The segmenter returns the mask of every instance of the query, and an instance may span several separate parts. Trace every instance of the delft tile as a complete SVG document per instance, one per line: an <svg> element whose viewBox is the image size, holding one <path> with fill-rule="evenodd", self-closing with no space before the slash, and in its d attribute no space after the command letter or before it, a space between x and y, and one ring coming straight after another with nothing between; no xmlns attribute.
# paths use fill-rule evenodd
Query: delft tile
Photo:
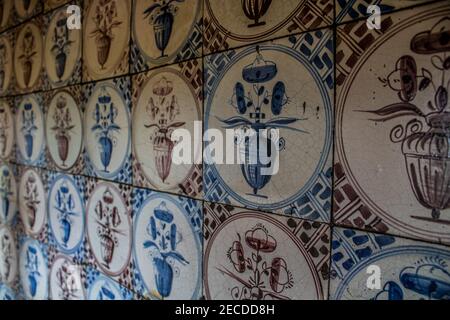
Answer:
<svg viewBox="0 0 450 320"><path fill-rule="evenodd" d="M238 209L228 205L224 205L205 203L204 214L204 256L203 260L204 276L204 291L206 299L239 300L243 299L260 300L305 300L328 299L328 285L330 249L330 228L326 224L242 209Z"/></svg>
<svg viewBox="0 0 450 320"><path fill-rule="evenodd" d="M187 299L198 300L202 295L202 202L193 199L154 192L148 190L134 188L133 193L133 202L134 214L133 221L134 229L133 244L134 266L133 273L135 277L132 290L147 298L153 299L176 300Z"/></svg>
<svg viewBox="0 0 450 320"><path fill-rule="evenodd" d="M67 10L68 5L44 16L44 22L46 33L44 40L44 64L46 75L45 82L42 86L46 89L60 87L73 84L77 84L81 82L82 63L81 64L82 43L82 30L69 30L67 24L68 15ZM79 1L73 3L79 5Z"/></svg>
<svg viewBox="0 0 450 320"><path fill-rule="evenodd" d="M0 301L10 297L14 298L17 294L20 286L19 281L19 269L18 262L19 264L18 253L19 249L18 244L17 233L13 227L6 225L0 225Z"/></svg>
<svg viewBox="0 0 450 320"><path fill-rule="evenodd" d="M133 143L133 185L150 188L156 190L184 194L193 197L201 197L202 187L202 177L201 164L194 164L194 160L187 164L173 163L173 153L177 143L172 135L174 130L179 129L189 130L191 138L191 159L201 158L202 112L202 60L190 60L173 66L161 68L151 72L139 74L133 77L133 129L132 139Z"/></svg>
<svg viewBox="0 0 450 320"><path fill-rule="evenodd" d="M86 178L85 194L86 210L86 232L87 244L85 249L83 264L88 264L110 277L127 288L131 288L132 266L131 262L132 248L132 217L131 188L130 186L101 181L93 178Z"/></svg>
<svg viewBox="0 0 450 320"><path fill-rule="evenodd" d="M331 29L317 31L214 55L207 57L205 63L205 130L218 129L226 137L226 129L254 129L260 138L263 129L280 129L275 148L279 157L279 169L276 174L263 176L262 165L217 164L221 159L216 159L216 164L209 164L212 160L207 150L211 150L209 143L205 143L205 161L203 173L205 196L206 201L225 203L263 211L275 212L310 219L329 222L331 203L331 184L333 113L333 43ZM243 160L250 151L243 138L235 141L234 154L240 154Z"/></svg>
<svg viewBox="0 0 450 320"><path fill-rule="evenodd" d="M338 35L337 60L337 109L334 192L334 219L336 224L437 242L450 243L450 172L449 144L450 112L447 100L448 83L441 82L450 74L444 65L448 63L449 43L436 40L448 37L449 33L450 6L448 2L404 11L384 17L382 32L369 31L363 21L340 27Z"/></svg>
<svg viewBox="0 0 450 320"><path fill-rule="evenodd" d="M22 25L16 29L16 33L14 55L15 85L15 93L18 94L32 92L40 90L42 87L45 74L43 66L44 60L43 54L44 52L44 45L43 41L44 35L44 28L41 28L42 24L42 18L38 17Z"/></svg>
<svg viewBox="0 0 450 320"><path fill-rule="evenodd" d="M46 168L49 170L56 170L76 174L84 173L85 163L85 153L83 139L83 107L81 86L74 86L56 90L43 93L45 108L45 117L46 155Z"/></svg>
<svg viewBox="0 0 450 320"><path fill-rule="evenodd" d="M369 233L347 229L336 228L333 233L332 256L332 265L330 287L330 299L339 300L370 300L384 300L449 299L450 273L450 249L447 247L403 239L388 235ZM369 289L366 284L370 282L368 270L369 266L375 266L379 267L381 278L380 289Z"/></svg>
<svg viewBox="0 0 450 320"><path fill-rule="evenodd" d="M47 198L48 190L47 183L48 175L46 171L38 168L22 167L18 167L18 177L20 177L18 188L18 206L20 218L20 225L18 228L20 234L37 239L43 243L47 243L48 236L47 219Z"/></svg>
<svg viewBox="0 0 450 320"><path fill-rule="evenodd" d="M17 144L16 157L17 163L27 165L41 167L45 166L45 122L43 98L42 94L33 94L31 95L17 97L15 104L16 105L15 116L16 146Z"/></svg>
<svg viewBox="0 0 450 320"><path fill-rule="evenodd" d="M369 16L371 12L367 13L369 5L377 5L380 9L380 14L385 14L399 9L417 5L422 4L431 3L437 0L405 0L401 1L395 0L335 0L336 14L335 20L337 23L346 22Z"/></svg>
<svg viewBox="0 0 450 320"><path fill-rule="evenodd" d="M74 176L63 174L56 172L48 172L48 185L49 187L47 205L48 203L48 245L50 250L56 254L63 254L71 258L74 263L79 264L83 263L85 253L87 249L87 240L85 236L86 221L84 192L85 190L85 178L78 176Z"/></svg>
<svg viewBox="0 0 450 320"><path fill-rule="evenodd" d="M92 177L100 177L104 179L131 184L132 180L131 149L131 107L130 78L125 77L102 82L89 84L85 86L83 90L85 94L84 101L84 143L86 151L85 163L86 161L85 174Z"/></svg>
<svg viewBox="0 0 450 320"><path fill-rule="evenodd" d="M10 98L2 98L0 101L0 161L10 162L14 162L16 158L15 119L14 99Z"/></svg>
<svg viewBox="0 0 450 320"><path fill-rule="evenodd" d="M47 12L54 9L64 5L72 1L70 0L46 0L44 3L44 11ZM80 4L75 4L78 5Z"/></svg>
<svg viewBox="0 0 450 320"><path fill-rule="evenodd" d="M0 32L6 29L12 25L13 23L12 19L13 19L14 2L14 0L5 0L0 2Z"/></svg>
<svg viewBox="0 0 450 320"><path fill-rule="evenodd" d="M86 295L82 281L82 273L83 267L74 263L71 258L62 254L58 254L48 261L49 279L48 298L51 300L86 300Z"/></svg>
<svg viewBox="0 0 450 320"><path fill-rule="evenodd" d="M13 57L14 45L14 32L5 32L0 37L0 96L5 96L11 93L14 80L14 61Z"/></svg>
<svg viewBox="0 0 450 320"><path fill-rule="evenodd" d="M129 300L142 300L137 294L110 278L106 276L97 270L93 268L88 267L84 267L83 278L83 284L85 289L86 295L86 300L104 300L108 301Z"/></svg>
<svg viewBox="0 0 450 320"><path fill-rule="evenodd" d="M19 294L26 300L48 300L48 287L49 285L48 278L49 280L47 263L48 259L46 246L38 241L27 237L22 237L19 244L20 248L19 255L19 270L21 286L20 285Z"/></svg>
<svg viewBox="0 0 450 320"><path fill-rule="evenodd" d="M202 50L202 28L203 0L185 1L171 1L159 0L155 1L147 0L136 0L133 2L132 15L133 20L131 52L132 72L137 72L142 71L163 65L200 57Z"/></svg>
<svg viewBox="0 0 450 320"><path fill-rule="evenodd" d="M84 59L83 70L83 81L98 80L121 75L129 72L129 51L130 29L130 19L131 1L105 0L84 0L83 55Z"/></svg>
<svg viewBox="0 0 450 320"><path fill-rule="evenodd" d="M4 162L0 162L0 225L7 225L11 226L15 225L17 217L18 210L17 203L17 197L18 187L16 179L17 175L16 169L13 165Z"/></svg>
<svg viewBox="0 0 450 320"><path fill-rule="evenodd" d="M280 37L309 30L331 25L333 21L333 0L323 0L301 1L296 0L280 1L265 0L261 1L251 0L240 1L236 0L227 1L215 0L205 0L204 19L204 50L206 54L252 44L273 38Z"/></svg>
<svg viewBox="0 0 450 320"><path fill-rule="evenodd" d="M16 23L22 21L31 17L39 14L42 13L43 7L43 1L37 0L18 0L20 1L15 0L14 3L14 22Z"/></svg>

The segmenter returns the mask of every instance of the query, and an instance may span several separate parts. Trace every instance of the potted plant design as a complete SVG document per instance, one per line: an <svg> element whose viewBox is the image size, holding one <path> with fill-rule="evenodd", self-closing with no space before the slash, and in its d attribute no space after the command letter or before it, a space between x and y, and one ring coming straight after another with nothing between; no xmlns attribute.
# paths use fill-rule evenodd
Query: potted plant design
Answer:
<svg viewBox="0 0 450 320"><path fill-rule="evenodd" d="M150 141L153 141L153 150L155 154L155 163L158 174L162 181L165 182L170 172L172 161L172 153L175 143L171 140L171 135L174 129L183 126L186 122L176 122L175 119L180 112L176 96L172 93L174 85L163 76L153 87L153 91L154 97L150 97L149 102L146 108L146 111L153 123L144 126L147 128L155 128L150 136Z"/></svg>
<svg viewBox="0 0 450 320"><path fill-rule="evenodd" d="M7 66L8 62L6 56L6 48L4 44L2 43L0 43L0 90L4 90L3 89L5 82L6 74L5 70L5 66ZM0 18L1 20L1 16L0 14ZM1 15L1 11L0 13Z"/></svg>
<svg viewBox="0 0 450 320"><path fill-rule="evenodd" d="M95 24L95 28L91 34L96 39L97 47L97 60L103 70L108 59L110 52L112 40L114 39L113 30L122 24L118 19L116 0L100 0L98 5L96 7L96 12L93 20Z"/></svg>
<svg viewBox="0 0 450 320"><path fill-rule="evenodd" d="M264 59L257 46L257 56L253 63L247 66L243 69L242 76L247 83L251 85L252 90L246 93L244 86L240 81L235 84L234 93L232 99L232 105L240 115L245 115L249 110L249 118L241 116L236 116L226 119L218 119L223 123L225 128L240 128L244 130L252 129L256 134L253 135L240 142L242 147L241 152L245 160L241 167L242 172L247 183L253 190L252 196L263 197L267 197L258 194L258 190L262 189L270 181L271 175L262 175L262 169L270 167L271 163L263 163L260 155L265 153L268 157L272 157L272 152L273 148L279 148L284 145L284 138L278 138L279 146L273 146L270 135L270 130L268 134L264 135L264 131L272 129L287 129L305 133L307 132L288 126L302 119L287 117L276 117L265 122L266 114L262 109L270 107L271 113L275 116L280 115L283 109L289 103L286 94L285 84L281 81L276 82L271 93L265 84L274 79L277 74L277 67L275 63ZM256 156L252 151L251 145L256 146Z"/></svg>
<svg viewBox="0 0 450 320"><path fill-rule="evenodd" d="M60 96L57 100L56 109L53 115L53 119L56 124L50 129L55 132L55 138L57 142L58 152L59 157L62 161L62 166L66 166L65 162L67 159L69 151L70 131L75 127L72 123L72 121L69 108L67 106L67 100L64 96Z"/></svg>
<svg viewBox="0 0 450 320"><path fill-rule="evenodd" d="M28 211L28 221L30 229L32 229L36 221L37 210L40 203L38 189L37 191L36 179L33 175L29 175L25 184L25 189L26 193L24 196L25 204Z"/></svg>
<svg viewBox="0 0 450 320"><path fill-rule="evenodd" d="M101 250L101 254L104 266L109 269L115 253L115 248L118 244L118 238L115 234L125 234L119 228L121 224L121 218L117 206L114 205L114 198L108 187L103 194L102 199L99 200L95 208L95 212L98 226L97 233L100 239Z"/></svg>
<svg viewBox="0 0 450 320"><path fill-rule="evenodd" d="M51 51L55 58L55 62L56 74L61 82L65 71L66 63L68 55L70 50L70 45L74 42L69 39L69 31L67 25L67 17L65 16L65 12L61 12L57 20L56 25L54 29L52 38L53 44Z"/></svg>
<svg viewBox="0 0 450 320"><path fill-rule="evenodd" d="M8 139L7 134L9 127L8 113L6 111L4 107L0 107L0 152L2 156L3 157L4 157L6 152L7 144Z"/></svg>
<svg viewBox="0 0 450 320"><path fill-rule="evenodd" d="M33 105L30 103L25 103L24 108L22 112L22 125L21 130L24 135L25 145L25 149L27 158L31 159L33 153L34 141L34 132L38 129L35 123L36 117L35 119L35 114L33 109Z"/></svg>
<svg viewBox="0 0 450 320"><path fill-rule="evenodd" d="M10 239L8 234L4 234L0 242L1 247L0 247L2 255L1 254L2 260L0 260L0 282L8 282L11 273L11 269L13 261L13 259L11 247L11 239Z"/></svg>
<svg viewBox="0 0 450 320"><path fill-rule="evenodd" d="M35 50L36 45L34 36L30 28L31 27L27 27L24 36L21 46L22 46L23 53L19 56L19 60L22 62L23 76L25 87L29 87L30 83L33 65L33 58L37 53Z"/></svg>
<svg viewBox="0 0 450 320"><path fill-rule="evenodd" d="M55 198L56 204L54 208L58 211L57 217L62 235L62 240L63 246L67 248L68 241L70 240L71 231L72 223L73 223L72 218L79 215L75 210L75 203L71 194L68 186L66 182L64 181L59 189L56 194Z"/></svg>
<svg viewBox="0 0 450 320"><path fill-rule="evenodd" d="M185 265L190 264L180 253L176 251L178 244L183 240L177 229L176 225L173 221L174 217L167 207L163 200L158 207L154 209L153 216L151 216L149 223L147 227L147 232L151 239L144 242L143 247L149 250L149 256L153 264L154 276L157 289L161 297L166 298L171 294L174 275L174 266L175 262Z"/></svg>
<svg viewBox="0 0 450 320"><path fill-rule="evenodd" d="M96 134L96 138L100 149L100 158L105 172L108 172L108 167L111 161L113 151L113 147L116 142L116 139L114 133L120 131L121 127L114 122L118 115L118 111L111 99L111 97L106 90L106 88L103 88L103 94L98 97L98 101L96 104L94 113L95 125L90 129Z"/></svg>
<svg viewBox="0 0 450 320"><path fill-rule="evenodd" d="M41 275L39 271L39 267L38 254L36 248L30 246L27 251L26 262L26 269L28 272L28 277L30 294L33 298L35 296L37 292L38 282Z"/></svg>
<svg viewBox="0 0 450 320"><path fill-rule="evenodd" d="M61 300L65 300L74 299L78 298L78 294L77 294L79 283L77 276L77 269L71 265L68 261L64 261L61 266L58 270L56 274L57 280L58 285L61 290L60 296Z"/></svg>
<svg viewBox="0 0 450 320"><path fill-rule="evenodd" d="M11 179L9 169L5 168L4 168L0 177L0 193L2 200L2 209L3 215L5 220L7 220L9 213L10 201L10 197L14 194L11 190Z"/></svg>
<svg viewBox="0 0 450 320"><path fill-rule="evenodd" d="M431 210L431 219L427 218L414 216L413 218L439 222L440 211L450 208L450 109L448 93L450 82L445 83L445 74L450 68L450 59L444 53L442 57L436 54L450 50L450 40L449 19L445 18L437 23L430 31L417 34L411 41L411 50L418 54L431 54L431 65L443 75L438 79L427 69L423 67L419 73L414 57L407 55L403 56L398 60L394 71L385 79L380 79L384 85L397 92L400 101L373 111L365 111L378 116L372 121L386 121L402 117L414 117L405 126L401 124L396 126L391 130L390 138L393 143L402 143L402 149L411 186L416 198L422 206ZM416 106L413 102L418 94L430 90L434 93L434 101L430 101L423 107ZM423 130L424 123L428 128Z"/></svg>
<svg viewBox="0 0 450 320"><path fill-rule="evenodd" d="M237 274L225 268L218 268L222 273L239 282L239 285L232 288L231 292L233 299L258 300L271 299L288 300L289 298L281 293L292 287L294 283L292 275L288 268L286 261L280 257L275 257L270 260L264 260L264 254L273 253L277 247L277 242L274 237L270 235L267 229L262 224L258 224L254 227L246 231L244 241L239 233L237 234L238 240L234 241L227 253L227 257ZM247 281L243 276L247 272L251 273ZM245 250L250 250L249 254Z"/></svg>
<svg viewBox="0 0 450 320"><path fill-rule="evenodd" d="M174 21L174 17L179 8L175 4L175 2L181 3L185 0L155 0L156 3L152 4L143 12L144 16L144 19L149 18L149 24L153 26L155 41L157 47L161 52L161 57L166 57L165 50L169 42L172 32L173 25Z"/></svg>
<svg viewBox="0 0 450 320"><path fill-rule="evenodd" d="M254 20L254 23L248 25L248 27L252 27L261 26L266 24L265 22L261 22L260 19L262 17L266 14L272 2L272 0L241 0L242 10L243 8L244 13L249 19Z"/></svg>

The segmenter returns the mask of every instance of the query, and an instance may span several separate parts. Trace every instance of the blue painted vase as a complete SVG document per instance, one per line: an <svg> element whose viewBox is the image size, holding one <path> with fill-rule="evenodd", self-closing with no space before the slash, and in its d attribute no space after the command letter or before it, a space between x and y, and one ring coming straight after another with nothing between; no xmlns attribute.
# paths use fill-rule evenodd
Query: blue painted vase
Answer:
<svg viewBox="0 0 450 320"><path fill-rule="evenodd" d="M107 168L109 165L111 161L112 154L113 144L111 139L105 136L99 138L99 143L101 148L100 155L101 161L104 167L104 172L108 172Z"/></svg>
<svg viewBox="0 0 450 320"><path fill-rule="evenodd" d="M36 295L37 291L37 280L34 274L35 273L31 273L28 277L30 285L30 292L32 297L34 297Z"/></svg>
<svg viewBox="0 0 450 320"><path fill-rule="evenodd" d="M28 133L24 135L25 141L25 146L26 154L28 158L31 158L33 151L33 135L29 133Z"/></svg>
<svg viewBox="0 0 450 320"><path fill-rule="evenodd" d="M60 81L64 74L66 64L67 56L64 52L60 52L56 57L55 60L56 74Z"/></svg>
<svg viewBox="0 0 450 320"><path fill-rule="evenodd" d="M7 219L9 211L9 208L10 204L9 199L7 195L4 195L2 201L3 199L2 204L2 208L4 215L5 219Z"/></svg>
<svg viewBox="0 0 450 320"><path fill-rule="evenodd" d="M171 36L173 26L174 18L172 13L165 11L164 10L161 14L156 17L153 25L154 29L156 46L161 52L161 57L165 57L165 50L168 44L169 40Z"/></svg>
<svg viewBox="0 0 450 320"><path fill-rule="evenodd" d="M155 280L158 292L163 297L168 297L171 292L173 280L173 271L171 265L163 258L157 257L153 259L153 263L155 275Z"/></svg>
<svg viewBox="0 0 450 320"><path fill-rule="evenodd" d="M60 220L60 226L62 233L62 238L63 244L66 248L67 246L67 244L70 238L71 230L71 224L69 220L65 218L64 218Z"/></svg>

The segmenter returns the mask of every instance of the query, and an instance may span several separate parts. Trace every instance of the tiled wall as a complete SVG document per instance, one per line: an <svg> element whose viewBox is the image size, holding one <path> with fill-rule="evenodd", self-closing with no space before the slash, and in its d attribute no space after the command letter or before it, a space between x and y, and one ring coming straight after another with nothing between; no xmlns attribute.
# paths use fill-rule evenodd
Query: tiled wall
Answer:
<svg viewBox="0 0 450 320"><path fill-rule="evenodd" d="M133 0L78 0L69 3L81 6L83 30L67 30L65 1L0 0L0 243L0 299L450 299L450 55L450 5L449 1L334 0ZM278 128L279 173L272 176L261 176L261 166L212 164L178 165L171 162L176 142L170 141L173 129L184 128L194 136L204 129L249 128ZM365 18L368 4L377 4L383 13L381 29L368 29ZM381 287L369 288L371 272L381 271Z"/></svg>

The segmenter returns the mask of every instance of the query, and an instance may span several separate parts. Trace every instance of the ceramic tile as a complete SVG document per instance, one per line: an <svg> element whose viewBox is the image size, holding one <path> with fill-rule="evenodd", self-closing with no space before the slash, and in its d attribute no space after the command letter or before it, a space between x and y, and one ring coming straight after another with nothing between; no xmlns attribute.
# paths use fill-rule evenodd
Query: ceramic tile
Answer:
<svg viewBox="0 0 450 320"><path fill-rule="evenodd" d="M18 292L19 286L18 249L19 251L16 230L10 226L4 225L0 225L0 300L7 299L8 296L16 296Z"/></svg>
<svg viewBox="0 0 450 320"><path fill-rule="evenodd" d="M103 79L128 73L129 69L129 50L130 28L130 19L131 1L105 0L84 0L83 55L84 59L83 72L83 79L86 81Z"/></svg>
<svg viewBox="0 0 450 320"><path fill-rule="evenodd" d="M5 161L10 162L15 161L16 156L15 133L15 118L14 99L8 98L0 99L0 161Z"/></svg>
<svg viewBox="0 0 450 320"><path fill-rule="evenodd" d="M330 289L330 299L343 300L370 300L398 300L449 299L449 274L450 252L449 248L380 234L374 234L346 229L337 228L333 233L332 265ZM366 283L377 285L376 281L372 281L369 277L376 274L369 269L375 266L379 268L381 279L380 288L369 289Z"/></svg>
<svg viewBox="0 0 450 320"><path fill-rule="evenodd" d="M73 86L57 90L43 93L45 108L45 117L46 155L46 168L49 170L55 170L73 173L84 173L85 164L84 160L83 127L83 109L81 86Z"/></svg>
<svg viewBox="0 0 450 320"><path fill-rule="evenodd" d="M83 274L83 283L86 293L86 300L104 300L109 301L116 300L141 300L141 298L135 293L131 291L112 279L106 276L97 270L89 267L85 267Z"/></svg>
<svg viewBox="0 0 450 320"><path fill-rule="evenodd" d="M82 280L82 266L74 264L69 257L62 255L57 255L49 265L49 297L48 295L49 300L85 300L86 296Z"/></svg>
<svg viewBox="0 0 450 320"><path fill-rule="evenodd" d="M86 230L87 244L84 256L83 264L88 264L127 287L131 287L131 277L132 227L132 220L131 187L92 179L86 179L85 195L86 207Z"/></svg>
<svg viewBox="0 0 450 320"><path fill-rule="evenodd" d="M191 60L173 66L162 68L146 73L142 73L133 77L133 132L132 136L133 146L133 184L137 186L146 187L156 190L184 194L194 197L201 197L202 187L202 177L201 164L194 164L193 158L201 157L202 111L202 60ZM186 150L190 155L191 160L182 165L172 159L176 151L179 140L173 132L178 129L187 130L191 138L189 142L191 151Z"/></svg>
<svg viewBox="0 0 450 320"><path fill-rule="evenodd" d="M0 2L0 31L2 31L12 25L13 13L12 15L14 8L14 0L5 0Z"/></svg>
<svg viewBox="0 0 450 320"><path fill-rule="evenodd" d="M87 240L85 236L86 217L85 210L85 199L84 195L85 187L85 178L78 176L74 176L53 172L49 172L48 177L48 184L49 188L47 201L48 207L48 244L50 249L57 253L63 254L71 258L74 263L81 264L84 259L84 255L87 249Z"/></svg>
<svg viewBox="0 0 450 320"><path fill-rule="evenodd" d="M83 89L85 96L84 119L84 139L86 151L86 162L85 173L90 176L98 177L119 182L132 183L131 150L131 108L130 79L126 77L87 85Z"/></svg>
<svg viewBox="0 0 450 320"><path fill-rule="evenodd" d="M450 111L447 100L448 83L444 82L450 73L443 66L449 62L446 54L450 49L449 43L436 40L449 35L450 6L448 2L404 11L384 17L382 32L369 31L363 22L343 26L339 29L337 53L337 111L335 159L334 219L337 224L439 242L450 244L450 174L449 141Z"/></svg>
<svg viewBox="0 0 450 320"><path fill-rule="evenodd" d="M43 170L34 168L20 167L18 170L18 177L20 177L18 188L18 206L20 217L20 221L23 228L23 233L27 236L35 238L44 243L47 241L47 193L47 172Z"/></svg>
<svg viewBox="0 0 450 320"><path fill-rule="evenodd" d="M5 301L18 300L17 292L13 289L6 285L2 283L0 283L0 301Z"/></svg>
<svg viewBox="0 0 450 320"><path fill-rule="evenodd" d="M16 155L16 159L19 164L31 165L41 167L45 167L45 131L43 103L43 98L42 94L33 94L31 95L17 97L15 103L16 107L15 114L15 133L17 148Z"/></svg>
<svg viewBox="0 0 450 320"><path fill-rule="evenodd" d="M36 240L29 238L24 238L20 241L19 264L20 279L21 283L20 294L27 300L48 300L48 281L47 254L45 245L42 244Z"/></svg>
<svg viewBox="0 0 450 320"><path fill-rule="evenodd" d="M42 18L38 17L25 24L22 25L16 29L16 33L14 53L15 89L15 93L26 93L40 90L43 84L43 80L45 75L43 65L44 42L43 44L44 31L43 28L41 30L42 22Z"/></svg>
<svg viewBox="0 0 450 320"><path fill-rule="evenodd" d="M132 39L131 50L132 72L137 72L163 65L193 58L200 57L202 50L202 26L203 4L203 0L183 1L171 1L159 0L155 1L147 0L135 0L133 3L132 14Z"/></svg>
<svg viewBox="0 0 450 320"><path fill-rule="evenodd" d="M331 25L333 21L333 0L317 0L303 1L295 0L277 1L265 0L261 1L251 0L240 1L236 0L225 1L219 0L205 0L204 21L204 50L206 54L229 49L262 41Z"/></svg>
<svg viewBox="0 0 450 320"><path fill-rule="evenodd" d="M14 32L7 32L0 35L0 96L4 96L11 93L14 80L14 66L13 68L14 61L13 57L14 45Z"/></svg>
<svg viewBox="0 0 450 320"><path fill-rule="evenodd" d="M67 10L68 5L63 7L43 17L46 33L44 40L44 64L46 75L45 84L42 85L47 89L73 84L81 83L82 62L81 64L82 38L82 30L69 30L67 22L68 17ZM73 3L79 5L79 2Z"/></svg>
<svg viewBox="0 0 450 320"><path fill-rule="evenodd" d="M314 220L329 221L331 203L331 154L333 123L333 43L331 29L304 34L214 55L205 58L205 130L217 129L232 142L226 147L227 159L229 152L234 163L240 158L242 164L219 164L229 162L220 152L212 157L207 150L217 149L216 144L205 142L205 160L203 178L206 201L228 203L264 211L276 212ZM258 166L248 161L251 150L243 135L233 140L226 133L226 129L233 129L232 133L253 130L253 142L265 140L266 148L257 147ZM270 163L263 166L261 154L266 158L270 155ZM267 133L270 129L274 136L269 141ZM277 152L267 153L267 147Z"/></svg>
<svg viewBox="0 0 450 320"><path fill-rule="evenodd" d="M4 162L0 163L0 225L13 225L17 215L17 195L18 189L16 179L16 172L15 168L11 165Z"/></svg>
<svg viewBox="0 0 450 320"><path fill-rule="evenodd" d="M395 0L335 0L336 14L336 19L335 19L337 23L345 22L369 16L371 13L371 11L367 12L370 5L377 5L379 8L382 15L396 10L413 6L420 4L424 4L429 3L436 0L405 0L401 1Z"/></svg>
<svg viewBox="0 0 450 320"><path fill-rule="evenodd" d="M330 236L330 228L325 224L235 208L231 206L205 203L204 234L205 239L203 264L204 272L204 291L206 299L237 300L307 300L326 299L328 295L328 287Z"/></svg>
<svg viewBox="0 0 450 320"><path fill-rule="evenodd" d="M13 0L14 6L15 19L14 22L16 23L20 21L24 20L38 14L42 12L43 8L43 1L37 0L15 0L14 2Z"/></svg>
<svg viewBox="0 0 450 320"><path fill-rule="evenodd" d="M133 245L135 285L133 290L143 296L153 299L180 300L199 299L202 294L201 278L202 274L202 211L201 202L180 196L174 196L136 188L133 189L134 209L133 226Z"/></svg>

